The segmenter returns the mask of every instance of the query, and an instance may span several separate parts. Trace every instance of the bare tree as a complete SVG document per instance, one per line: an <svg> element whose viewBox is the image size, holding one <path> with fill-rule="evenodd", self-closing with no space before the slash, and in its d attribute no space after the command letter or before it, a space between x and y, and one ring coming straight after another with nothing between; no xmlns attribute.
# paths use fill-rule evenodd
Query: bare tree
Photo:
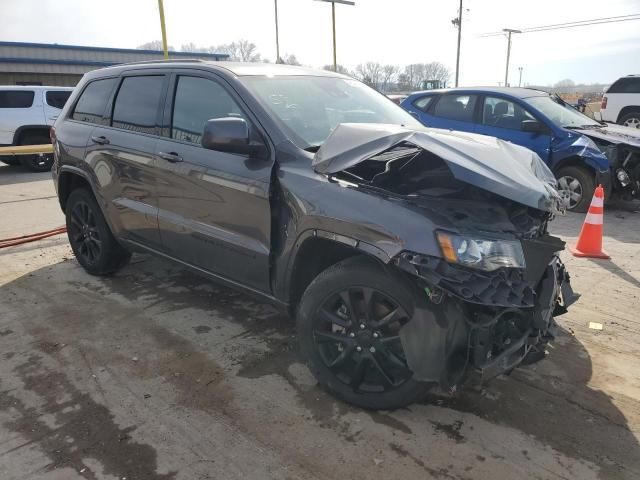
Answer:
<svg viewBox="0 0 640 480"><path fill-rule="evenodd" d="M354 76L346 67L340 64L337 64L337 73L343 74L345 75ZM324 70L330 71L334 71L334 69L333 65L325 65L321 68Z"/></svg>
<svg viewBox="0 0 640 480"><path fill-rule="evenodd" d="M446 66L439 62L432 62L428 63L420 63L407 65L404 70L403 74L399 76L399 87L403 89L419 89L424 88L425 81L431 81L435 80L444 86L450 77L451 73Z"/></svg>
<svg viewBox="0 0 640 480"><path fill-rule="evenodd" d="M399 67L395 65L388 65L390 64L382 66L381 77L381 91L385 92L389 91L390 87L394 83L399 72Z"/></svg>
<svg viewBox="0 0 640 480"><path fill-rule="evenodd" d="M378 88L381 82L382 70L382 66L377 62L367 62L363 64L359 64L356 68L356 75L359 80L368 85L374 88Z"/></svg>
<svg viewBox="0 0 640 480"><path fill-rule="evenodd" d="M203 53L207 53L210 49L206 47L198 47L195 43L191 42L187 44L183 44L180 49L183 52Z"/></svg>
<svg viewBox="0 0 640 480"><path fill-rule="evenodd" d="M257 48L255 44L243 39L235 42L237 50L237 54L239 61L246 62L256 62L260 61L261 55L257 52Z"/></svg>
<svg viewBox="0 0 640 480"><path fill-rule="evenodd" d="M291 65L296 65L298 66L302 64L299 62L294 54L286 54L280 58L278 63L286 64Z"/></svg>
<svg viewBox="0 0 640 480"><path fill-rule="evenodd" d="M423 81L428 80L437 80L443 88L446 84L451 76L451 73L447 67L443 64L439 62L431 62L426 64L425 65L424 76Z"/></svg>
<svg viewBox="0 0 640 480"><path fill-rule="evenodd" d="M561 80L554 84L555 89L556 88L562 88L575 87L575 82L571 79L568 78Z"/></svg>
<svg viewBox="0 0 640 480"><path fill-rule="evenodd" d="M154 41L147 42L143 44L136 47L136 49L162 51L163 49L163 44L161 40L152 40ZM171 50L170 51L174 50L173 46L168 45L168 50Z"/></svg>

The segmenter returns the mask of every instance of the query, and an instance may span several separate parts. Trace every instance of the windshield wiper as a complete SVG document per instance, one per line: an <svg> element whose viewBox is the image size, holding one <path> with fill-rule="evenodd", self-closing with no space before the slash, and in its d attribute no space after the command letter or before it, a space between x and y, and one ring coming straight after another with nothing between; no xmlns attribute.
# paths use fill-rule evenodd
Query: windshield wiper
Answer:
<svg viewBox="0 0 640 480"><path fill-rule="evenodd" d="M599 124L589 124L587 125L573 125L569 126L567 125L563 126L563 128L572 129L583 129L600 128L603 126Z"/></svg>

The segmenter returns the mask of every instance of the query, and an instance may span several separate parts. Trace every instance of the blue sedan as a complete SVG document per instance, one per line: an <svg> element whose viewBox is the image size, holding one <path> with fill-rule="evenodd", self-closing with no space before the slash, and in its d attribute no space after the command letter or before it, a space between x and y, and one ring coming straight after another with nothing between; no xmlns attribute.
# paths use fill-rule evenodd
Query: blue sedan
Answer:
<svg viewBox="0 0 640 480"><path fill-rule="evenodd" d="M600 123L582 114L558 98L542 91L522 88L461 88L455 89L423 91L412 93L400 105L429 127L457 130L492 136L529 148L538 154L556 175L560 190L567 200L568 209L583 212L587 210L597 184L603 184L608 197L614 192L619 196L625 198L637 197L640 184L640 161L632 165L618 164L622 151L637 151L638 140L630 137L629 129Z"/></svg>

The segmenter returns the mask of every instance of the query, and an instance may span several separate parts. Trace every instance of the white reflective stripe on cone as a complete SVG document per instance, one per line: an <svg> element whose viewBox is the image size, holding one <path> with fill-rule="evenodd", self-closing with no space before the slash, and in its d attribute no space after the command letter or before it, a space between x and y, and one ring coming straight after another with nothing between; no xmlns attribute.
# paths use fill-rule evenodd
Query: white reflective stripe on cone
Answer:
<svg viewBox="0 0 640 480"><path fill-rule="evenodd" d="M591 206L599 207L603 207L604 205L604 199L602 198L596 197L594 196L591 203Z"/></svg>
<svg viewBox="0 0 640 480"><path fill-rule="evenodd" d="M603 223L603 214L601 213L587 213L586 220L585 218L585 223L591 224L594 225L602 225Z"/></svg>

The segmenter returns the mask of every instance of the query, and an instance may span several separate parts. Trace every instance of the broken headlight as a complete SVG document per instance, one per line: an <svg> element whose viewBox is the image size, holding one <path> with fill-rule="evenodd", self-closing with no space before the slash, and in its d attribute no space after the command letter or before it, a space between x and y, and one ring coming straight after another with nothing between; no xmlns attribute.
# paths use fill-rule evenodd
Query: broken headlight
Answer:
<svg viewBox="0 0 640 480"><path fill-rule="evenodd" d="M521 243L516 240L482 239L438 231L436 236L444 257L447 262L488 271L504 267L525 268L525 261Z"/></svg>

